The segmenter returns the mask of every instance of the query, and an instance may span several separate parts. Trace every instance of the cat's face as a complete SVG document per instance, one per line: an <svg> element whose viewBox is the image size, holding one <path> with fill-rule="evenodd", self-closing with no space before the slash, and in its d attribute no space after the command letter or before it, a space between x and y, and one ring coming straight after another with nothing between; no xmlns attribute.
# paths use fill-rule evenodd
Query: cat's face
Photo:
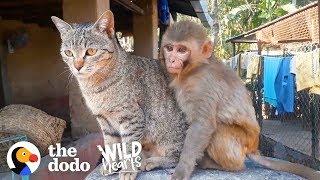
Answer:
<svg viewBox="0 0 320 180"><path fill-rule="evenodd" d="M61 35L62 42L61 47L61 55L63 59L68 66L71 72L78 78L87 78L100 71L111 70L115 65L115 60L114 56L115 52L115 48L113 39L114 35L113 24L113 16L111 12L112 11L108 11L102 15L95 24L76 24L72 26L60 19L56 17L52 17L52 19L59 31Z"/></svg>

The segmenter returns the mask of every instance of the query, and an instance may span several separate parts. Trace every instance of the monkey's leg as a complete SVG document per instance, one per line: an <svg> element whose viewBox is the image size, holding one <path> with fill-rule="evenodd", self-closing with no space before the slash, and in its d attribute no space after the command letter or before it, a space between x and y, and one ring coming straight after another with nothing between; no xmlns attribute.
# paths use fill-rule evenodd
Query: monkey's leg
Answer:
<svg viewBox="0 0 320 180"><path fill-rule="evenodd" d="M245 153L245 149L242 144L238 141L237 142L237 138L232 136L231 134L226 131L220 131L220 130L216 132L211 140L207 149L207 152L210 157L224 170L229 171L236 171L243 170L245 167L244 163L246 155Z"/></svg>
<svg viewBox="0 0 320 180"><path fill-rule="evenodd" d="M187 133L182 153L181 154L179 162L172 177L172 179L176 180L176 179L180 180L181 179L189 179L194 169L197 160L201 159L203 155L203 153L208 145L215 128L214 128L210 122L200 121L194 121L190 126L188 130L187 129Z"/></svg>
<svg viewBox="0 0 320 180"><path fill-rule="evenodd" d="M202 169L210 169L221 170L225 170L215 162L207 153L208 152L205 152L203 157L201 161L199 163L199 167Z"/></svg>

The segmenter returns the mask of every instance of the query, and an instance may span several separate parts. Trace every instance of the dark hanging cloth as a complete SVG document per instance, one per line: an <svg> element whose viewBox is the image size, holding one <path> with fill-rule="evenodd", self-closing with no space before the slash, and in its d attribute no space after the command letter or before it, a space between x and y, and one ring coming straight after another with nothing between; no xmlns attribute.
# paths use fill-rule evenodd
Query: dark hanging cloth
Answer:
<svg viewBox="0 0 320 180"><path fill-rule="evenodd" d="M169 25L170 23L170 16L169 7L168 0L158 0L158 10L160 22L165 25Z"/></svg>

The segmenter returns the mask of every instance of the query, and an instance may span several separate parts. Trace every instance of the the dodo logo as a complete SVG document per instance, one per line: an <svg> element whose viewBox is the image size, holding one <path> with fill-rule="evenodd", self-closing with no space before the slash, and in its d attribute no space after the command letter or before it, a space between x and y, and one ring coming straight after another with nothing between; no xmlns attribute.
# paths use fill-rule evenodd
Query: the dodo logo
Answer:
<svg viewBox="0 0 320 180"><path fill-rule="evenodd" d="M36 146L29 142L23 141L19 142L18 142L11 146L7 154L7 162L10 169L17 174L21 175L22 176L29 175L35 171L38 167L40 164L40 160L41 158L40 153Z"/></svg>

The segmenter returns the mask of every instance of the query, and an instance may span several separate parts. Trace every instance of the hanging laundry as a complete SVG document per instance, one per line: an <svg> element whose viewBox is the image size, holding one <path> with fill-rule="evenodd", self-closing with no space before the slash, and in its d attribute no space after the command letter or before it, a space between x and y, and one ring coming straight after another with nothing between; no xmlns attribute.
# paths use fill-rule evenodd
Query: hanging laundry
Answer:
<svg viewBox="0 0 320 180"><path fill-rule="evenodd" d="M170 16L169 5L168 0L159 0L158 3L158 9L160 22L165 25L169 25L170 23Z"/></svg>
<svg viewBox="0 0 320 180"><path fill-rule="evenodd" d="M256 75L258 74L259 66L259 62L260 56L257 54L252 54L246 58L250 59L249 60L247 68L246 78L249 79L250 79L254 76L252 75Z"/></svg>
<svg viewBox="0 0 320 180"><path fill-rule="evenodd" d="M238 65L239 58L239 54L235 55L237 56L231 57L228 61L227 59L226 65L230 67L231 69L236 70Z"/></svg>
<svg viewBox="0 0 320 180"><path fill-rule="evenodd" d="M239 60L240 58L240 68L244 70L246 70L248 66L249 62L251 58L251 54L253 53L250 52L246 52L241 54Z"/></svg>
<svg viewBox="0 0 320 180"><path fill-rule="evenodd" d="M245 70L247 69L252 57L252 55L257 54L256 52L245 52L241 54L240 57L240 68Z"/></svg>
<svg viewBox="0 0 320 180"><path fill-rule="evenodd" d="M294 112L294 107L295 91L296 93L295 86L295 79L294 75L290 72L290 66L292 58L292 56L282 57L281 63L275 81L275 86L274 84L277 100L277 104L276 108L279 114L281 114L285 112Z"/></svg>
<svg viewBox="0 0 320 180"><path fill-rule="evenodd" d="M264 67L263 80L264 88L263 86L264 94L264 101L275 107L277 107L277 98L275 88L275 83L280 66L282 61L282 57L278 56L264 56Z"/></svg>
<svg viewBox="0 0 320 180"><path fill-rule="evenodd" d="M311 88L310 92L315 91L312 93L315 93L320 94L320 92L316 90L319 89L320 83L320 75L319 54L319 49L317 49L311 52L306 52L296 53L296 54L293 58L294 65L292 68L291 72L297 75L296 76L297 91L300 91L304 89Z"/></svg>

